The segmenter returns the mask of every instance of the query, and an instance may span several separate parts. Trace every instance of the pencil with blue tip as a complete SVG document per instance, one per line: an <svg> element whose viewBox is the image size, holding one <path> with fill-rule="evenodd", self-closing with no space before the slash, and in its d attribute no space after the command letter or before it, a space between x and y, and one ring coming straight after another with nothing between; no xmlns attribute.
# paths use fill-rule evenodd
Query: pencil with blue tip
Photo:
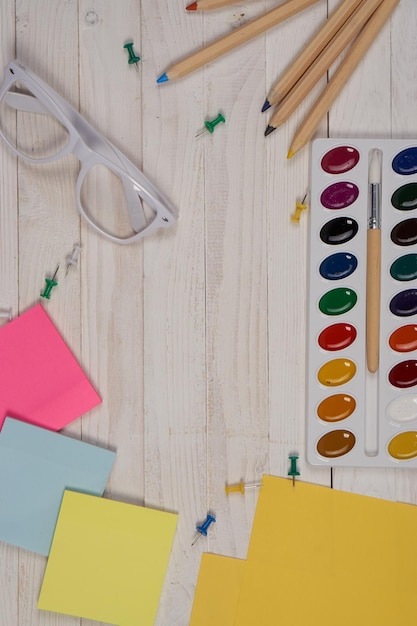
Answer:
<svg viewBox="0 0 417 626"><path fill-rule="evenodd" d="M184 59L173 65L169 68L157 79L157 84L165 83L185 76L197 69L246 42L299 12L311 6L320 0L288 0L259 17L232 31L221 38L193 53Z"/></svg>
<svg viewBox="0 0 417 626"><path fill-rule="evenodd" d="M287 70L276 83L266 99L261 111L263 112L282 101L301 77L348 19L361 3L365 4L367 0L344 0L327 20L326 22Z"/></svg>

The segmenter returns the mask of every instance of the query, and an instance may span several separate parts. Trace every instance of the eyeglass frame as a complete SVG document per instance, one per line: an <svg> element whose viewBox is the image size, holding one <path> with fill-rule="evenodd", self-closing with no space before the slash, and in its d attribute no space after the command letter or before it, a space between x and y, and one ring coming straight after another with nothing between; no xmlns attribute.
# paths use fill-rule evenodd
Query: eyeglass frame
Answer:
<svg viewBox="0 0 417 626"><path fill-rule="evenodd" d="M143 173L109 141L97 131L63 98L33 72L16 59L8 63L4 70L4 79L0 89L0 103L6 97L7 104L17 110L54 115L69 134L69 139L65 146L52 156L36 158L27 155L16 148L0 128L0 137L18 157L28 162L40 164L53 162L73 153L81 163L75 188L75 195L77 208L82 218L98 233L114 243L127 244L134 242L157 229L170 227L177 220L177 212L167 199L160 193ZM118 237L99 227L88 215L82 206L81 197L82 185L87 174L95 165L103 165L119 177L123 185L126 197L130 222L135 234L125 237ZM139 231L138 227L146 221L142 200L154 211L154 219ZM9 92L10 87L14 82L19 82L29 89L32 95L21 92ZM111 159L117 157L118 163Z"/></svg>

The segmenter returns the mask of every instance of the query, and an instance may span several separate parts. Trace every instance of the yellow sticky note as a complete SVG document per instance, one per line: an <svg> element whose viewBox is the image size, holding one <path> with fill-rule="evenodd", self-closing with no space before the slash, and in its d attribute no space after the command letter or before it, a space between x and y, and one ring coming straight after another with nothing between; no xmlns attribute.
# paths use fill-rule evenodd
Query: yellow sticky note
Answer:
<svg viewBox="0 0 417 626"><path fill-rule="evenodd" d="M296 626L304 624L311 626L346 626L370 624L381 626L416 623L415 565L417 558L417 507L349 493L296 481L294 488L291 480L265 476L259 496L235 620L235 626L250 626L254 624Z"/></svg>
<svg viewBox="0 0 417 626"><path fill-rule="evenodd" d="M201 561L191 617L190 626L233 626L237 603L242 582L245 561L231 557L212 554L203 554Z"/></svg>
<svg viewBox="0 0 417 626"><path fill-rule="evenodd" d="M65 491L38 602L38 608L123 626L152 626L154 622L177 521L178 515L71 491Z"/></svg>

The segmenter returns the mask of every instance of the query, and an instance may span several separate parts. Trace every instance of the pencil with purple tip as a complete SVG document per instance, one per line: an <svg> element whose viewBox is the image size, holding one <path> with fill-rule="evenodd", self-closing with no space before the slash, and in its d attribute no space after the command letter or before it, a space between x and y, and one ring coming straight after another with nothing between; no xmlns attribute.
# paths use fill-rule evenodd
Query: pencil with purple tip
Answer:
<svg viewBox="0 0 417 626"><path fill-rule="evenodd" d="M314 61L360 4L363 0L344 0L327 20L324 25L304 48L292 65L284 73L279 79L270 92L262 108L263 112L282 101L292 88Z"/></svg>
<svg viewBox="0 0 417 626"><path fill-rule="evenodd" d="M367 22L360 33L352 44L348 52L341 63L297 130L293 138L287 157L289 159L311 140L320 122L333 103L372 44L377 35L382 29L401 0L383 0L378 8Z"/></svg>

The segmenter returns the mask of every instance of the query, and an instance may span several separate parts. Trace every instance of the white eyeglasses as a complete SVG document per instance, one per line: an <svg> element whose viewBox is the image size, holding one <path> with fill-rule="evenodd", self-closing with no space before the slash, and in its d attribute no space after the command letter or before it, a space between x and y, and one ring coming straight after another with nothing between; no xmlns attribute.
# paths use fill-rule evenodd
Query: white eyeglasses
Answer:
<svg viewBox="0 0 417 626"><path fill-rule="evenodd" d="M6 65L4 81L0 89L0 135L13 152L26 161L34 163L48 163L72 154L80 160L81 166L75 188L77 207L81 215L97 232L113 242L121 244L131 243L161 227L169 227L175 222L177 215L175 210L144 175L116 147L103 137L70 105L42 80L16 60ZM98 200L93 204L90 197L94 197ZM89 193L93 187L96 193Z"/></svg>

